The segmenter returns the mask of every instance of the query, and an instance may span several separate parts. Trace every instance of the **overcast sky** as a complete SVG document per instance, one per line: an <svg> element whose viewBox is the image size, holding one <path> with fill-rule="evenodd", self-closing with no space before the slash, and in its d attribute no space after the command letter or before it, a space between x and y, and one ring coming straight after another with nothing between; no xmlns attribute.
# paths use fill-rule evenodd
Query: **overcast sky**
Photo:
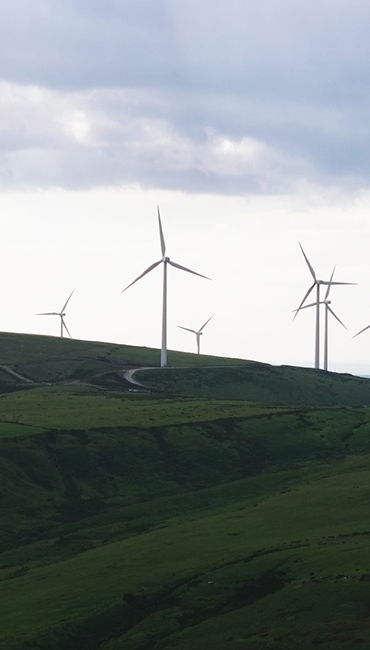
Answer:
<svg viewBox="0 0 370 650"><path fill-rule="evenodd" d="M211 282L171 269L169 281L169 348L194 350L193 335L177 328L177 324L196 329L214 312L201 343L204 352L281 363L312 365L314 353L314 310L306 310L292 323L292 315L310 284L311 277L298 245L299 240L321 279L328 279L335 263L337 280L359 282L358 286L332 288L332 307L348 328L348 332L333 319L330 325L330 368L370 374L370 330L352 340L353 334L370 322L370 145L370 4L364 0L315 0L271 0L252 3L241 0L50 0L2 0L0 11L0 195L2 295L2 330L58 335L58 319L34 316L35 312L59 310L74 286L76 290L68 306L67 324L74 337L158 347L160 343L161 273L159 268L122 295L120 290L160 256L156 206L160 204L168 252L173 260L213 278Z"/></svg>

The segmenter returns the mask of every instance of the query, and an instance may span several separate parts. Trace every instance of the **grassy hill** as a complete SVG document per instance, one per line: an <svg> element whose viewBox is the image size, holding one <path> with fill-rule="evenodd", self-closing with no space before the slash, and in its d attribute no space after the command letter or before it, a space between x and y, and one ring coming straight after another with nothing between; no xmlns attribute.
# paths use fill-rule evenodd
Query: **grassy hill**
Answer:
<svg viewBox="0 0 370 650"><path fill-rule="evenodd" d="M286 366L275 366L254 362L250 362L237 366L224 366L189 368L172 368L153 370L141 370L135 373L135 378L153 390L159 391L176 396L191 396L246 400L270 404L340 405L350 405L357 406L370 404L370 383L368 379L356 377L349 374L330 373L311 369Z"/></svg>
<svg viewBox="0 0 370 650"><path fill-rule="evenodd" d="M122 376L122 369L146 366L158 366L160 357L159 351L155 349L105 343L63 339L49 336L27 335L8 333L0 333L0 380L10 381L13 386L16 379L3 370L4 366L35 382L59 382L83 380L104 384L108 383L112 376L117 375ZM183 367L189 366L226 365L238 365L248 363L242 360L208 356L169 351L169 361L171 365Z"/></svg>
<svg viewBox="0 0 370 650"><path fill-rule="evenodd" d="M159 351L125 346L10 334L0 334L0 510L2 523L0 537L0 647L9 650L205 650L346 648L369 647L368 583L370 579L370 525L368 503L370 488L370 381L353 377L296 368L278 368L253 362L171 353L170 360L177 368L136 372L137 376L151 391L131 392L123 376L124 369L156 365Z"/></svg>
<svg viewBox="0 0 370 650"><path fill-rule="evenodd" d="M46 384L59 385L80 383L107 389L127 390L131 387L123 377L125 371L134 368L138 369L135 378L144 384L159 397L159 393L174 397L189 396L200 398L217 398L243 400L268 404L344 405L352 406L370 405L370 380L346 374L332 373L306 368L270 365L253 361L169 351L169 368L159 369L159 350L95 342L90 342L42 336L0 333L0 392ZM149 366L151 370L139 370Z"/></svg>

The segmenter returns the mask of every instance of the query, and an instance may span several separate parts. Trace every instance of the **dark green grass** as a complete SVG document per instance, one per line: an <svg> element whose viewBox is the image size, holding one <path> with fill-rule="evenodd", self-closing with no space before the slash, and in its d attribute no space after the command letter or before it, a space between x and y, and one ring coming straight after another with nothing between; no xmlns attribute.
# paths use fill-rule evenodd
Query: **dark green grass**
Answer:
<svg viewBox="0 0 370 650"><path fill-rule="evenodd" d="M269 404L342 405L352 405L356 406L370 404L370 380L346 374L332 373L312 369L284 366L278 366L251 362L243 366L235 367L185 368L181 369L171 368L159 370L139 370L134 377L147 386L167 394L193 396L208 398L240 399Z"/></svg>
<svg viewBox="0 0 370 650"><path fill-rule="evenodd" d="M55 381L62 382L68 380L90 381L103 384L112 380L111 372L122 375L122 370L126 368L145 366L159 366L160 358L160 350L150 348L66 339L56 337L6 333L0 333L0 365L6 365L27 378L36 382ZM247 361L169 351L169 364L177 366L184 366L231 365L237 365L248 363ZM4 376L4 382L14 384L12 377L0 370L0 382Z"/></svg>
<svg viewBox="0 0 370 650"><path fill-rule="evenodd" d="M22 638L42 648L102 647L114 635L123 648L169 647L186 647L192 642L222 649L225 639L218 629L224 617L223 632L230 634L241 608L247 608L238 634L259 638L262 632L253 610L256 592L268 621L269 644L280 636L278 618L265 603L278 603L284 593L286 616L291 616L291 589L301 589L303 603L322 581L347 586L338 575L347 575L360 601L352 606L350 620L360 616L364 602L363 577L370 567L368 500L370 492L369 455L344 457L349 454L370 451L368 410L346 408L285 411L205 422L147 428L60 432L4 439L1 444L3 463L3 553L1 557L0 605L7 623L3 629L3 647L22 647ZM334 599L321 626L335 624ZM99 645L82 645L91 632ZM300 643L298 631L288 625L292 639ZM308 623L318 635L321 628L309 617ZM356 563L351 559L353 535L356 543ZM321 548L330 549L324 558Z"/></svg>
<svg viewBox="0 0 370 650"><path fill-rule="evenodd" d="M170 354L170 362L185 369L146 371L138 376L152 385L152 393L129 393L121 375L125 368L158 364L158 350L21 335L0 334L0 362L32 381L50 385L28 387L5 371L0 372L0 554L0 647L9 650L233 650L346 649L370 646L369 601L370 563L370 411L369 382L344 375L177 353Z"/></svg>
<svg viewBox="0 0 370 650"><path fill-rule="evenodd" d="M277 367L251 361L213 357L169 351L169 363L173 368L137 372L136 377L153 390L167 395L240 400L269 404L344 405L370 405L370 381L349 375L284 366ZM156 367L159 362L159 351L153 349L39 336L1 333L0 338L0 365L7 366L24 377L36 383L48 382L57 383L81 382L109 389L129 390L130 386L123 378L125 369L143 366ZM0 390L5 391L24 388L25 383L0 368Z"/></svg>
<svg viewBox="0 0 370 650"><path fill-rule="evenodd" d="M16 422L8 421L9 422L0 421L0 438L9 438L19 436L30 435L34 435L40 433L44 433L46 429L39 426L35 426L24 424L20 422Z"/></svg>
<svg viewBox="0 0 370 650"><path fill-rule="evenodd" d="M251 638L256 648L259 637L265 638L265 647L277 648L284 638L298 647L314 647L309 643L320 636L330 637L345 615L348 625L353 622L356 633L366 633L362 625L367 610L368 592L366 583L370 565L368 498L370 487L370 474L360 459L327 467L308 478L306 468L300 479L287 491L250 497L246 480L245 493L227 507L214 507L212 512L193 513L192 517L179 515L158 529L93 549L53 565L26 568L4 581L0 593L0 604L4 618L3 635L9 647L21 647L22 636L38 638L39 647L168 648L208 648L221 649L230 635L236 643L243 638ZM88 628L94 635L85 646L82 638ZM112 630L121 637L112 644L107 643ZM127 627L126 631L119 629L116 617ZM341 647L351 647L345 638Z"/></svg>
<svg viewBox="0 0 370 650"><path fill-rule="evenodd" d="M218 419L226 417L241 417L275 411L264 405L257 405L239 401L185 399L181 400L165 399L153 399L144 393L131 395L126 393L102 392L91 387L71 385L69 386L56 386L28 389L0 396L0 420L27 425L30 427L19 427L18 435L36 432L32 427L48 427L52 429L79 429L84 430L106 426L135 426L142 427ZM0 435L7 435L6 427L0 427Z"/></svg>
<svg viewBox="0 0 370 650"><path fill-rule="evenodd" d="M0 442L1 484L0 500L3 523L0 539L1 547L15 541L31 541L41 535L58 535L69 526L87 526L86 518L92 517L104 527L111 519L112 528L119 517L119 508L130 506L140 501L147 501L228 482L282 467L293 467L300 462L335 460L350 454L370 451L370 425L369 410L364 408L320 409L270 409L241 403L215 402L196 402L138 401L121 398L110 398L98 392L95 403L84 402L80 395L73 395L77 402L58 412L59 404L31 403L26 410L23 402L26 435L22 435L22 424L15 424L16 432L5 430ZM32 398L33 391L2 397L0 403L24 397ZM130 521L118 526L119 531L135 529ZM52 426L45 432L35 426L38 421L45 427L49 421ZM14 412L14 419L22 418L22 410ZM62 391L52 388L53 394L61 398ZM57 428L61 419L69 428Z"/></svg>

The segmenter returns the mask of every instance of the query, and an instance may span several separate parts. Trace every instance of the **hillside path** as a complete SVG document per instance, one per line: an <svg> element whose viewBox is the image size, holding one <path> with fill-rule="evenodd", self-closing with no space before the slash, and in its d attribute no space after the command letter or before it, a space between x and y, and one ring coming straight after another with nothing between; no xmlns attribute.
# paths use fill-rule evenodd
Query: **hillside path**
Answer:
<svg viewBox="0 0 370 650"><path fill-rule="evenodd" d="M159 368L151 367L138 367L140 368L135 368L127 370L123 373L123 378L130 383L134 385L136 385L140 387L147 388L144 384L134 379L134 374L139 371L144 370L158 369Z"/></svg>
<svg viewBox="0 0 370 650"><path fill-rule="evenodd" d="M29 383L34 383L34 381L21 375L15 371L10 368L9 366L3 365L0 364L0 369L1 369L8 373L24 382Z"/></svg>

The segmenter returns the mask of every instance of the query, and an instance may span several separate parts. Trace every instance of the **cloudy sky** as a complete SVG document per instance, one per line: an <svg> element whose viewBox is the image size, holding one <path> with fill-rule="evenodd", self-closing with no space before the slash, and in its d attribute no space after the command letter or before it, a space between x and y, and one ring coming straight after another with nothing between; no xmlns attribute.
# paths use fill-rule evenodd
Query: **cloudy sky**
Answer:
<svg viewBox="0 0 370 650"><path fill-rule="evenodd" d="M333 319L330 325L330 365L333 370L370 373L370 330L354 340L352 335L370 322L370 118L370 4L364 0L316 0L262 0L258 3L235 0L36 0L3 0L0 10L0 200L3 331L58 334L58 319L34 316L35 312L59 310L73 287L77 288L68 306L67 323L74 337L158 347L160 342L161 272L158 268L124 294L120 290L160 256L156 209L160 205L168 252L175 261L211 277L211 282L171 269L169 281L169 348L193 351L194 337L175 326L197 328L215 312L202 340L203 352L280 363L312 365L314 348L314 312L308 308L293 323L292 315L312 280L297 242L302 244L319 277L328 279L335 264L337 280L358 282L357 286L332 288L332 307L348 328L348 332Z"/></svg>

